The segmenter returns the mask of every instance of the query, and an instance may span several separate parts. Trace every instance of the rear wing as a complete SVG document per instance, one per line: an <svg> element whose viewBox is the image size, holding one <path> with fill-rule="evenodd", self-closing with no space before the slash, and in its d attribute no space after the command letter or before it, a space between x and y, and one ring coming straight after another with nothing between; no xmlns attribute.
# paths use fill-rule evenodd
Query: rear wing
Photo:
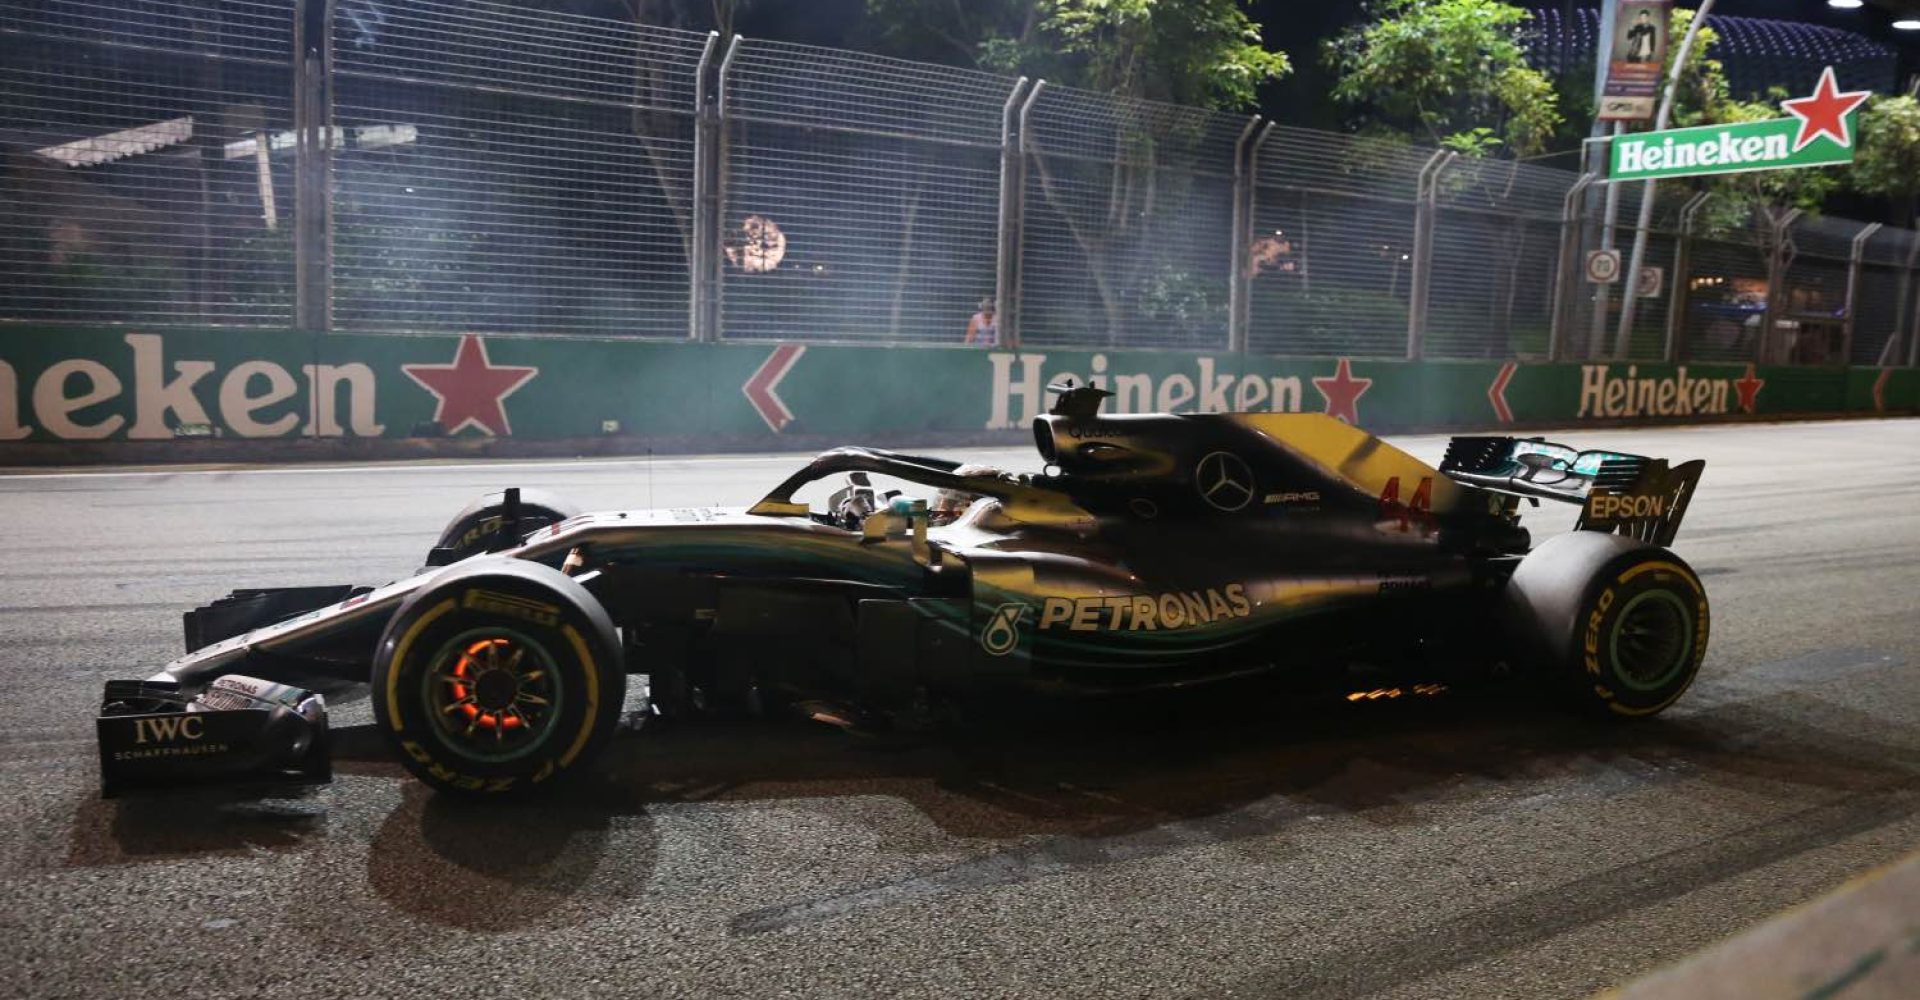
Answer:
<svg viewBox="0 0 1920 1000"><path fill-rule="evenodd" d="M1451 439L1439 471L1457 482L1496 493L1536 499L1543 498L1582 504L1583 510L1576 529L1622 534L1663 546L1671 544L1705 465L1701 459L1671 466L1663 459L1599 450L1581 451L1539 439L1463 436Z"/></svg>

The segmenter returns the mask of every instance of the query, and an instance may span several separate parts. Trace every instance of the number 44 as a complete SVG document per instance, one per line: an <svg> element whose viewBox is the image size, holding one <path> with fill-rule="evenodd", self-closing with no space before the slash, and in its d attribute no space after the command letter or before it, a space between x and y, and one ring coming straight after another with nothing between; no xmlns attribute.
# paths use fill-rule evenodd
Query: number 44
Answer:
<svg viewBox="0 0 1920 1000"><path fill-rule="evenodd" d="M1415 522L1419 523L1423 532L1433 530L1433 520L1431 512L1432 477L1422 477L1412 494L1404 504L1400 499L1401 487L1400 477L1396 476L1388 479L1380 495L1380 511L1382 520L1395 520L1399 531L1410 531Z"/></svg>

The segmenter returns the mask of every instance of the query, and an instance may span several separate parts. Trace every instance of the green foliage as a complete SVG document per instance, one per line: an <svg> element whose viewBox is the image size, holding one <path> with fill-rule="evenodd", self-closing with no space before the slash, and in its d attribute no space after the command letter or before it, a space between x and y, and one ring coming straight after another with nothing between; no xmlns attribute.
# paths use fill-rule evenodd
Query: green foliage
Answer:
<svg viewBox="0 0 1920 1000"><path fill-rule="evenodd" d="M1890 199L1901 207L1903 224L1912 218L1916 200L1920 200L1920 102L1910 96L1875 98L1859 113L1855 157L1851 170L1851 185L1862 194Z"/></svg>
<svg viewBox="0 0 1920 1000"><path fill-rule="evenodd" d="M866 0L868 18L865 28L873 48L898 57L961 65L1004 72L1012 72L1043 55L1037 35L1040 17L1037 0Z"/></svg>
<svg viewBox="0 0 1920 1000"><path fill-rule="evenodd" d="M1753 211L1768 219L1791 208L1798 208L1809 213L1818 213L1826 198L1839 188L1843 175L1834 168L1809 168L1766 170L1712 176L1705 181L1715 197L1710 204L1710 221ZM1782 118L1779 101L1789 96L1778 87L1771 89L1766 100L1754 101L1725 100L1719 107L1710 124L1733 124Z"/></svg>
<svg viewBox="0 0 1920 1000"><path fill-rule="evenodd" d="M1486 158L1496 151L1502 144L1502 140L1489 128L1481 126L1448 135L1441 139L1441 146L1470 158Z"/></svg>
<svg viewBox="0 0 1920 1000"><path fill-rule="evenodd" d="M1022 73L1068 85L1150 99L1233 109L1253 107L1259 86L1285 76L1292 68L1285 53L1268 49L1238 0L954 0L868 0L868 12L881 47L895 55L960 63L999 72Z"/></svg>
<svg viewBox="0 0 1920 1000"><path fill-rule="evenodd" d="M1265 293L1259 300L1259 314L1263 328L1285 331L1285 352L1308 356L1353 353L1356 335L1396 337L1406 326L1406 301L1385 291L1317 287L1313 290L1295 289Z"/></svg>
<svg viewBox="0 0 1920 1000"><path fill-rule="evenodd" d="M1163 264L1141 282L1137 295L1137 306L1139 314L1156 324L1161 332L1176 335L1182 339L1192 341L1224 329L1227 321L1227 304L1224 284L1216 279Z"/></svg>
<svg viewBox="0 0 1920 1000"><path fill-rule="evenodd" d="M1719 43L1719 34L1710 27L1702 25L1684 64L1670 115L1669 127L1681 127L1723 121L1720 117L1731 98L1723 64L1712 56ZM1669 34L1670 42L1662 74L1663 82L1671 77L1674 59L1678 56L1682 41L1691 26L1696 11L1676 7L1671 13Z"/></svg>
<svg viewBox="0 0 1920 1000"><path fill-rule="evenodd" d="M1236 0L1046 0L1044 30L1060 40L1064 55L1079 61L1083 84L1095 89L1175 102L1244 109L1256 103L1258 85L1284 76L1291 68L1286 54L1264 48L1258 25L1251 21Z"/></svg>
<svg viewBox="0 0 1920 1000"><path fill-rule="evenodd" d="M1420 134L1432 142L1486 151L1492 147L1472 134L1477 128L1489 131L1514 157L1542 153L1563 121L1552 80L1527 64L1520 40L1529 12L1497 0L1380 0L1372 22L1350 30L1328 43L1325 58L1341 76L1331 92L1336 101L1363 111L1372 122ZM1449 136L1467 135L1450 143Z"/></svg>

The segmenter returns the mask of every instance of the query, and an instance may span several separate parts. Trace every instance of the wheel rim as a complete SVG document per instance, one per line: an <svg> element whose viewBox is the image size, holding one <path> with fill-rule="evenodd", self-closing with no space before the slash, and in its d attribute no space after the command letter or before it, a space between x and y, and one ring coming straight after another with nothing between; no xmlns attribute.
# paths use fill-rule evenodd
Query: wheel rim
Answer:
<svg viewBox="0 0 1920 1000"><path fill-rule="evenodd" d="M1664 589L1641 592L1629 600L1616 618L1612 632L1611 656L1615 677L1627 687L1644 692L1662 689L1680 674L1691 657L1693 641L1691 613L1680 596Z"/></svg>
<svg viewBox="0 0 1920 1000"><path fill-rule="evenodd" d="M509 761L533 752L549 738L562 708L563 688L552 658L541 644L514 630L494 626L462 632L435 651L424 681L423 697L443 741L458 753L478 760Z"/></svg>

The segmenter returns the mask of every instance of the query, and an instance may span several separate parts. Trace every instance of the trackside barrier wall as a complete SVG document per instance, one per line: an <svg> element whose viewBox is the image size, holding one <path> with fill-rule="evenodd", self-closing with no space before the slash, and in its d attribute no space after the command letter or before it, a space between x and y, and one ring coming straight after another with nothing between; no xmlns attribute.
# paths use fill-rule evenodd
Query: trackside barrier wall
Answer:
<svg viewBox="0 0 1920 1000"><path fill-rule="evenodd" d="M1676 422L1920 411L1920 372L1912 369L1637 363L1418 362L1159 351L997 350L777 343L741 344L465 335L389 336L191 329L13 327L0 330L0 465L90 456L203 457L249 441L362 443L410 441L416 453L492 450L494 446L603 440L591 450L773 448L852 442L894 446L944 441L1014 441L1046 403L1045 385L1069 376L1114 390L1107 412L1324 411L1376 430Z"/></svg>

